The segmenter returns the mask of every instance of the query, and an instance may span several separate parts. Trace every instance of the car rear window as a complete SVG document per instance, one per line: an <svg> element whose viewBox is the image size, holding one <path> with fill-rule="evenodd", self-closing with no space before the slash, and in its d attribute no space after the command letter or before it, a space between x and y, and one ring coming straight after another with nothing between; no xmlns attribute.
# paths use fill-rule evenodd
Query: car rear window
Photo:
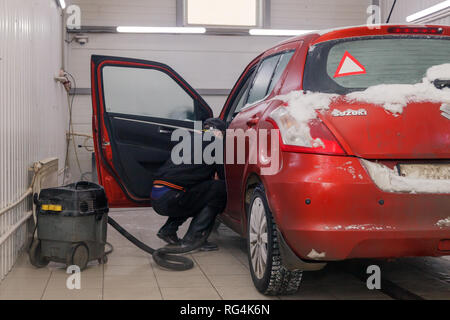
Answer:
<svg viewBox="0 0 450 320"><path fill-rule="evenodd" d="M363 90L371 86L382 84L411 84L420 83L430 67L450 62L450 40L442 37L436 38L425 38L396 36L388 38L389 37L356 38L326 42L311 48L307 60L304 79L304 89L312 91L344 94L354 91Z"/></svg>

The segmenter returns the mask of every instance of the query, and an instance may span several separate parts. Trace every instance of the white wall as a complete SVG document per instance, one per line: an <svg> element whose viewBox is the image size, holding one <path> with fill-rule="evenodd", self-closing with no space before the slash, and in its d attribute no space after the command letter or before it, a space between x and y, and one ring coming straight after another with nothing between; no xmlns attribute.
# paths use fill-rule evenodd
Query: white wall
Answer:
<svg viewBox="0 0 450 320"><path fill-rule="evenodd" d="M62 31L60 13L53 0L0 0L0 209L17 200L29 186L28 169L34 162L50 157L59 157L61 167L63 166L65 147L66 110L68 106L61 85L54 82L53 77L58 74L62 62L61 55ZM22 225L0 248L0 281L10 269L25 241L26 226ZM0 237L4 234L30 210L29 203L25 202L0 217Z"/></svg>
<svg viewBox="0 0 450 320"><path fill-rule="evenodd" d="M124 25L167 26L176 26L176 0L130 0L126 1L120 0L72 0L71 3L79 5L82 10L82 25L91 26L113 26Z"/></svg>
<svg viewBox="0 0 450 320"><path fill-rule="evenodd" d="M443 0L397 0L397 3L392 13L390 23L397 23L406 24L406 17L417 12L433 6L439 3L443 2ZM383 21L386 21L392 6L395 0L380 0L380 6L382 10ZM437 24L450 25L450 20L448 16L447 18L441 19L435 21L431 21L430 23Z"/></svg>
<svg viewBox="0 0 450 320"><path fill-rule="evenodd" d="M371 4L371 0L271 0L271 27L277 29L322 29L346 26L352 26L365 24L367 19L366 9Z"/></svg>
<svg viewBox="0 0 450 320"><path fill-rule="evenodd" d="M440 19L434 20L431 22L432 24L441 25L448 25L446 26L450 25L450 15L446 17Z"/></svg>
<svg viewBox="0 0 450 320"><path fill-rule="evenodd" d="M154 60L168 64L179 73L196 89L231 89L240 74L248 63L261 52L275 45L286 38L280 37L266 37L198 35L147 35L117 34L89 34L89 43L82 47L73 41L69 46L67 70L75 75L79 88L90 88L89 61L91 54L114 55ZM306 29L321 29L349 25L360 25L366 22L366 10L371 0L271 0L271 28ZM130 25L155 26L176 26L176 0L133 0L129 1L117 0L75 0L71 2L79 5L82 13L82 26L107 26ZM74 107L74 117L75 131L83 133L91 133L91 105L90 96L76 96ZM203 96L218 116L227 96ZM91 172L91 155L82 148L79 148L79 156L83 172ZM71 151L71 170L74 179L80 178L80 174ZM76 138L77 144L82 144L83 138Z"/></svg>
<svg viewBox="0 0 450 320"><path fill-rule="evenodd" d="M89 34L89 43L82 47L75 42L69 45L67 70L75 76L78 88L90 88L90 58L92 54L122 56L156 61L165 63L171 66L196 89L231 89L240 74L248 63L261 52L281 40L280 38L258 38L227 36L169 35L136 35L114 34ZM77 132L91 134L91 122L92 108L90 95L77 95L74 100L73 115L74 130ZM92 171L91 154L83 148L77 148L83 173ZM203 96L218 115L225 101L226 96ZM80 172L74 156L72 145L70 145L70 164L72 177L75 181L80 178ZM84 138L76 138L76 146L84 142ZM88 143L92 146L92 140Z"/></svg>
<svg viewBox="0 0 450 320"><path fill-rule="evenodd" d="M365 19L367 6L371 3L371 0L271 0L271 27L296 29L309 28L326 28L361 24ZM95 26L140 25L151 26L176 26L176 0L130 0L126 1L120 0L74 0L70 2L81 6L83 14L82 25Z"/></svg>

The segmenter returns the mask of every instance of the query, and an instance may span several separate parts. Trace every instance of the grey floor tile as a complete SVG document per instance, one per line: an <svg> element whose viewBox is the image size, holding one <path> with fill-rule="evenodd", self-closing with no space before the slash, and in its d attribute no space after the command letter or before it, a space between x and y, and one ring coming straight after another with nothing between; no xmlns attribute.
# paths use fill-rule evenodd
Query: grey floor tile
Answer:
<svg viewBox="0 0 450 320"><path fill-rule="evenodd" d="M246 241L229 229L221 225L217 234L213 231L210 240L219 245L219 250L214 252L197 252L185 255L194 260L194 268L183 272L168 270L156 265L151 256L136 247L111 227L108 231L108 239L114 247L114 251L109 257L109 264L100 265L95 261L90 263L88 268L81 273L81 290L68 290L66 284L69 275L64 264L50 263L48 267L37 269L30 264L26 254L22 255L4 281L0 283L0 300L11 299L78 299L135 300L186 299L190 300L205 299L257 299L322 300L329 299L352 300L376 300L391 299L387 295L379 291L368 290L364 282L345 270L346 263L331 263L323 270L316 272L305 272L300 289L296 294L290 296L270 297L262 295L255 289L250 274L246 249ZM393 261L369 260L347 262L363 269L367 263L381 265L382 276L402 287L427 299L450 300L450 256L439 258L406 258ZM166 245L155 234L167 218L156 215L151 209L113 209L110 214L139 239L156 248ZM189 221L181 227L179 235L183 235L189 225Z"/></svg>
<svg viewBox="0 0 450 320"><path fill-rule="evenodd" d="M161 288L162 295L164 300L220 300L221 298L215 289L211 286L212 287L196 288Z"/></svg>

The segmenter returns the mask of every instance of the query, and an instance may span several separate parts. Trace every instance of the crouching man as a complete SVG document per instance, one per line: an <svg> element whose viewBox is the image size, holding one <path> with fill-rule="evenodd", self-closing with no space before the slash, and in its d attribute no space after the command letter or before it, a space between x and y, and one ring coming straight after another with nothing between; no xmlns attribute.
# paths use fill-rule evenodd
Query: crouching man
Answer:
<svg viewBox="0 0 450 320"><path fill-rule="evenodd" d="M179 246L183 248L191 248L196 249L200 247L204 250L216 250L217 246L206 241L213 227L217 215L224 211L227 198L223 164L207 164L202 160L201 164L194 164L194 152L191 152L191 160L189 164L182 163L177 165L170 159L156 172L151 195L153 208L159 215L168 216L167 221L158 232L157 236L169 244ZM206 120L203 124L203 131L209 131L213 134L215 139L223 139L226 127L224 122L219 119L214 118ZM193 217L187 232L181 241L178 237L177 229L190 217ZM207 144L203 143L202 155Z"/></svg>

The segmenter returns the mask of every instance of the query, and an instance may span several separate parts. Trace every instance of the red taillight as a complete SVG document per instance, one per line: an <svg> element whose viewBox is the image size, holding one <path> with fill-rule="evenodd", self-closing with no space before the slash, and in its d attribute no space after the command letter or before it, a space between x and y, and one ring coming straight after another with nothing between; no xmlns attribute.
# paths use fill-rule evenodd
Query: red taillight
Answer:
<svg viewBox="0 0 450 320"><path fill-rule="evenodd" d="M280 147L282 151L290 152L307 153L319 154L332 155L346 155L346 153L341 146L334 136L331 132L321 120L317 119L309 121L310 133L313 140L320 139L321 145L316 147L308 147L293 145L285 144L283 140L283 133L280 129L276 121L269 118L267 121L271 123L274 127L276 129L280 130Z"/></svg>
<svg viewBox="0 0 450 320"><path fill-rule="evenodd" d="M392 27L388 29L389 34L390 33L405 34L440 34L444 33L442 28L434 27Z"/></svg>

